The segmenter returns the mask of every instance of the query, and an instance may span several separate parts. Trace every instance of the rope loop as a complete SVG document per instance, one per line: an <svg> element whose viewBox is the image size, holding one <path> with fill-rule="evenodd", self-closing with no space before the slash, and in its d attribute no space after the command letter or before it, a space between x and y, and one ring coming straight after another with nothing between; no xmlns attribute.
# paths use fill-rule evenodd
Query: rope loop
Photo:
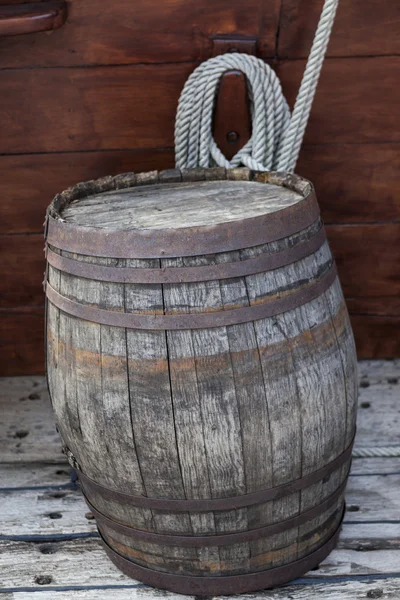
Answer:
<svg viewBox="0 0 400 600"><path fill-rule="evenodd" d="M339 0L325 0L320 20L292 115L283 93L280 81L273 69L262 60L246 54L224 54L208 60L199 65L188 78L180 96L175 123L175 150L176 164L177 168L211 167L216 165L228 168L244 166L254 170L272 170L293 172L296 165L334 21ZM248 87L252 128L251 138L235 155L229 162L217 145L212 134L212 121L216 96L220 80L224 73L231 70L239 70L245 75Z"/></svg>

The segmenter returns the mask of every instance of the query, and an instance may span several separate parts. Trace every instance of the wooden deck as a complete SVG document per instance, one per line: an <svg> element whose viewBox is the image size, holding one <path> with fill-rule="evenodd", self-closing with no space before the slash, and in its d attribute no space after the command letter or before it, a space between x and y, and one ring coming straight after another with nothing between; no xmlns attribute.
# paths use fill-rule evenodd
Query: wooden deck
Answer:
<svg viewBox="0 0 400 600"><path fill-rule="evenodd" d="M178 599L185 597L153 589L125 577L108 560L100 545L95 525L61 452L43 377L19 377L0 379L0 523L0 600L133 600ZM355 452L361 454L360 449L373 449L372 454L378 454L381 447L398 447L397 457L354 458L347 493L347 511L338 548L315 570L290 585L240 597L255 600L307 600L311 598L331 600L355 600L369 598L400 599L400 360L388 361L365 361L360 363L360 388L358 429Z"/></svg>

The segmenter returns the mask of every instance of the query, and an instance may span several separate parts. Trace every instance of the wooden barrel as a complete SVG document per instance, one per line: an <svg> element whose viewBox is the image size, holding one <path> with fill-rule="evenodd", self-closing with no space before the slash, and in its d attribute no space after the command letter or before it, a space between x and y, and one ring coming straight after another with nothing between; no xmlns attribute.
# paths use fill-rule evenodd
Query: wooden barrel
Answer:
<svg viewBox="0 0 400 600"><path fill-rule="evenodd" d="M47 258L47 367L49 388L58 425L70 462L76 467L85 497L95 517L108 556L123 572L146 583L186 594L229 594L256 590L292 580L318 564L335 546L344 510L344 490L349 470L357 404L356 356L350 323L312 185L297 176L215 168L128 174L82 183L55 197L46 218Z"/></svg>

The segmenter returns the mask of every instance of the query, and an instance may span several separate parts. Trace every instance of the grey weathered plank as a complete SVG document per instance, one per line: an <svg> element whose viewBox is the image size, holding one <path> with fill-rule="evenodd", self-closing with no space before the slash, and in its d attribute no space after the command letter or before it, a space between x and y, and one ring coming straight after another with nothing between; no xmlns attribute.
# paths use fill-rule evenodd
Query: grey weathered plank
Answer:
<svg viewBox="0 0 400 600"><path fill-rule="evenodd" d="M1 583L2 588L32 587L38 591L44 587L36 579L44 576L52 578L48 585L61 587L72 586L134 585L134 581L122 574L108 559L98 539L76 539L67 541L49 542L34 544L30 542L14 541L3 542L0 551L0 572L4 573ZM340 549L332 552L330 556L320 564L319 569L307 573L304 577L313 579L332 578L339 576L353 576L394 573L400 571L400 554L397 550L361 551ZM144 596L152 596L149 588Z"/></svg>
<svg viewBox="0 0 400 600"><path fill-rule="evenodd" d="M65 458L61 451L61 442L55 427L53 414L47 391L47 386L44 377L37 376L29 377L0 378L0 461L13 463L20 462L64 462Z"/></svg>
<svg viewBox="0 0 400 600"><path fill-rule="evenodd" d="M273 486L272 471L272 442L266 392L254 322L227 327L227 333L236 397L238 405L243 451L244 472L247 494ZM223 280L219 282L223 310L250 305L245 278L241 277L231 280ZM272 522L272 503L247 507L247 526L252 529ZM263 540L249 543L248 552L251 572L265 569L265 560L259 560L268 544ZM240 261L240 252L224 253L217 256L217 263L223 263L233 260ZM277 540L280 536L274 536Z"/></svg>
<svg viewBox="0 0 400 600"><path fill-rule="evenodd" d="M234 376L230 352L227 328L222 327L213 329L192 331L195 369L200 398L203 436L206 450L208 475L211 497L220 497L242 495L246 492L242 436L238 400L234 384ZM209 281L187 284L189 304L180 311L190 313L222 310L223 303L219 281ZM248 543L219 549L220 563L220 572L225 575L244 572L249 568L249 556ZM214 512L215 529L216 533L227 533L247 529L248 525L246 508L234 511ZM211 257L186 257L182 263L186 266L197 266L215 263L215 259Z"/></svg>
<svg viewBox="0 0 400 600"><path fill-rule="evenodd" d="M362 447L399 446L400 442L398 432L399 420L400 385L397 383L389 383L388 380L394 381L395 380L400 381L400 372L396 369L392 376L381 378L367 379L361 376L358 404L359 406L357 426L357 434L355 446Z"/></svg>
<svg viewBox="0 0 400 600"><path fill-rule="evenodd" d="M388 383L388 380L399 379L400 373L400 359L393 359L391 360L363 360L359 361L359 373L361 378L373 383Z"/></svg>
<svg viewBox="0 0 400 600"><path fill-rule="evenodd" d="M67 222L111 229L124 229L136 227L147 228L175 228L211 224L251 217L276 211L294 204L302 199L301 195L290 190L273 185L246 181L227 181L219 182L198 181L194 182L153 185L150 190L146 186L108 192L88 197L71 203L61 214Z"/></svg>
<svg viewBox="0 0 400 600"><path fill-rule="evenodd" d="M400 472L400 457L396 458L353 458L351 469L351 475L381 474L381 475Z"/></svg>
<svg viewBox="0 0 400 600"><path fill-rule="evenodd" d="M398 600L400 591L400 580L398 576L377 578L373 576L359 579L345 579L308 583L301 580L297 584L248 594L234 596L239 600L308 600L313 597L328 600L365 600L365 598L380 598L384 600ZM176 594L146 587L140 584L131 586L125 589L111 588L105 589L57 591L57 600L106 600L111 596L116 600L142 600L146 597L150 600L161 600L165 598L172 600L195 600L195 597ZM32 595L30 591L11 591L4 594L4 600L32 600ZM35 592L35 597L39 600L54 600L54 591L48 590ZM219 596L219 600L227 600L232 597Z"/></svg>
<svg viewBox="0 0 400 600"><path fill-rule="evenodd" d="M211 498L211 483L209 478L205 439L203 435L203 425L199 386L196 375L195 354L192 333L189 329L181 331L168 331L166 335L168 352L172 399L174 410L175 424L183 484L186 498ZM183 284L178 286L174 285L163 285L163 301L165 314L176 313L178 307L188 307L190 303L191 291L189 285ZM213 513L191 513L189 517L194 535L216 533L215 520ZM219 565L220 557L217 547L210 547L196 550L200 568L204 565L212 564ZM174 259L165 259L161 261L161 267L180 267L184 265L182 257Z"/></svg>
<svg viewBox="0 0 400 600"><path fill-rule="evenodd" d="M41 463L0 463L0 489L50 486L54 487L70 485L72 472L70 466L64 462L51 464Z"/></svg>
<svg viewBox="0 0 400 600"><path fill-rule="evenodd" d="M166 332L126 330L126 348L128 360L129 394L130 410L136 450L143 482L144 494L152 497L162 497L179 498L185 497L180 461L177 445L173 405L171 395ZM163 294L161 285L148 286L136 284L125 285L124 296L124 308L128 311L158 314L163 312ZM152 516L147 529L162 533L168 532L186 534L192 534L191 522L188 515L172 515L147 511ZM149 563L160 569L176 568L177 561L189 558L195 559L196 552L190 549L181 551L168 547L161 549L149 544L146 556ZM161 262L157 259L150 260L127 260L126 265L130 267L159 267ZM133 546L129 539L122 535L112 533L112 537L120 541L126 547ZM140 562L142 557L135 553L136 560ZM141 546L134 542L135 547Z"/></svg>
<svg viewBox="0 0 400 600"><path fill-rule="evenodd" d="M8 492L0 491L0 504L2 508L2 514L1 535L5 537L20 536L36 536L67 535L87 533L94 533L96 529L94 521L85 518L88 509L79 490L58 489L18 490Z"/></svg>
<svg viewBox="0 0 400 600"><path fill-rule="evenodd" d="M321 327L326 318L319 298L304 306L281 315L255 323L266 388L273 451L274 485L278 485L321 467L329 458L325 448L337 455L343 450L335 446L334 438L327 438L325 429L326 415L321 411L324 407L321 376L325 351L323 338L315 338L315 345L299 342L306 336L314 336L311 327ZM331 259L329 252L322 249L321 265L312 256L285 267L266 274L249 276L246 280L250 301L254 302L285 293L301 281L303 285L314 280L328 266ZM305 527L287 532L278 538L281 547L284 538L288 549L287 557L278 556L278 561L290 560L289 555L293 550L301 555L308 550L302 547L301 538L319 523L315 521ZM283 520L300 509L300 494L274 503L275 520ZM301 494L303 510L322 500L322 484L317 484ZM293 239L282 240L268 245L269 251L276 251L293 243ZM338 482L332 476L330 485L324 485L324 495L331 493ZM243 258L251 257L262 250L258 248L241 251ZM340 441L344 437L332 428L331 435L335 433ZM307 231L301 234L305 237L313 232ZM315 370L315 378L310 378ZM329 367L327 373L333 373ZM329 395L329 387L325 387Z"/></svg>

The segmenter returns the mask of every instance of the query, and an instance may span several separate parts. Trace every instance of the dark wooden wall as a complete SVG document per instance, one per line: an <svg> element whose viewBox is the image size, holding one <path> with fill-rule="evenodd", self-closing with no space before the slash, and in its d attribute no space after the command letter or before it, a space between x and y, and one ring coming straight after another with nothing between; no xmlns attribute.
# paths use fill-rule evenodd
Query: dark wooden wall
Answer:
<svg viewBox="0 0 400 600"><path fill-rule="evenodd" d="M294 101L323 0L117 0L71 0L66 25L52 32L0 38L0 194L1 200L0 247L2 267L0 310L1 343L0 354L2 374L42 373L43 369L43 306L42 275L44 267L42 226L44 211L54 193L77 181L125 171L172 167L173 163L173 125L178 96L186 78L198 63L212 55L212 35L232 33L258 37L257 54L275 66L290 103ZM297 171L315 182L331 244L337 259L361 358L400 356L400 182L399 173L400 111L400 2L390 0L342 0Z"/></svg>

